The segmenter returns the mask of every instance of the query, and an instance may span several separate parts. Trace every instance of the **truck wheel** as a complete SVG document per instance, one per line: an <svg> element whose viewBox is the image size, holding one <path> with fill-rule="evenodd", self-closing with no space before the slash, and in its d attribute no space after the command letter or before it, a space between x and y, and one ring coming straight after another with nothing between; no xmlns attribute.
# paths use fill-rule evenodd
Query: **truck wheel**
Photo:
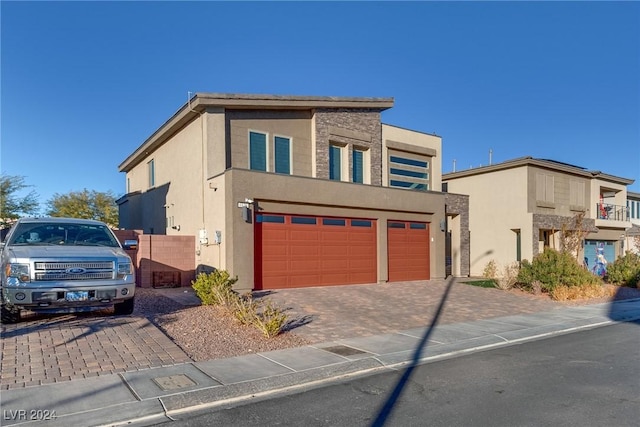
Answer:
<svg viewBox="0 0 640 427"><path fill-rule="evenodd" d="M3 324L18 323L21 317L20 314L20 309L14 306L3 305L0 308L1 316L1 320Z"/></svg>
<svg viewBox="0 0 640 427"><path fill-rule="evenodd" d="M114 314L117 315L129 315L133 313L134 309L134 301L135 297L133 297L121 303L114 304Z"/></svg>

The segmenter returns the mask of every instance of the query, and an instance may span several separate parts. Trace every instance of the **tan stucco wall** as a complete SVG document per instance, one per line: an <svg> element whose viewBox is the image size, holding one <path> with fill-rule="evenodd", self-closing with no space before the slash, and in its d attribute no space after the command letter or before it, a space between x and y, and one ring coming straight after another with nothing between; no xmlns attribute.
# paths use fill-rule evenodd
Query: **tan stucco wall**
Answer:
<svg viewBox="0 0 640 427"><path fill-rule="evenodd" d="M273 144L274 136L291 137L292 161L291 166L293 175L312 177L311 115L310 111L255 111L227 110L227 115L231 157L231 167L249 169L249 131L267 133L268 149L268 171L274 171L274 149Z"/></svg>
<svg viewBox="0 0 640 427"><path fill-rule="evenodd" d="M521 253L522 259L532 259L532 215L527 212L528 197L526 192L528 175L526 167L522 167L494 172L490 174L482 174L448 180L448 192L469 195L469 205L470 243L471 250L470 259L470 275L475 276L481 276L484 268L490 260L494 260L501 266L515 262L517 258L516 233L512 230L521 229Z"/></svg>
<svg viewBox="0 0 640 427"><path fill-rule="evenodd" d="M435 156L431 159L429 171L431 182L430 190L435 191L441 191L442 175L442 139L438 136L423 133L397 127L383 124L382 129L383 152L382 157L383 164L382 171L382 186L388 186L389 178L388 152L387 141L394 141L415 146L418 148L427 148L435 151Z"/></svg>
<svg viewBox="0 0 640 427"><path fill-rule="evenodd" d="M201 195L203 190L204 181L203 172L203 138L205 130L202 125L202 118L198 118L187 125L172 137L170 141L148 155L146 161L140 163L127 173L127 177L130 181L130 191L141 191L144 198L144 213L145 233L149 233L152 227L155 234L184 234L184 230L191 230L201 225L203 208ZM155 190L148 188L148 162L153 158L155 165ZM166 226L165 218L173 218L173 225L180 226L181 232ZM149 203L152 198L153 202Z"/></svg>
<svg viewBox="0 0 640 427"><path fill-rule="evenodd" d="M577 175L570 175L565 172L557 171L532 166L528 168L528 185L527 189L528 195L528 211L533 213L565 216L570 217L582 211L588 210L590 206L589 195L590 184L588 179ZM553 206L546 205L539 203L536 199L536 177L540 174L553 177L554 183L554 201ZM584 202L581 206L571 204L571 182L578 182L583 184L584 188L584 192L583 196Z"/></svg>
<svg viewBox="0 0 640 427"><path fill-rule="evenodd" d="M338 216L375 219L377 223L378 239L378 281L383 282L387 280L386 219L425 221L429 222L432 240L430 250L431 259L430 269L432 279L444 277L444 234L440 229L440 221L444 220L444 195L440 193L425 193L309 178L290 177L267 173L244 170L229 170L226 175L228 223L233 227L228 230L228 241L232 240L233 247L227 246L227 267L233 275L238 275L237 289L249 289L253 288L254 262L254 224L246 223L241 216L241 211L235 204L248 198L256 201L259 211L289 214L300 214Z"/></svg>

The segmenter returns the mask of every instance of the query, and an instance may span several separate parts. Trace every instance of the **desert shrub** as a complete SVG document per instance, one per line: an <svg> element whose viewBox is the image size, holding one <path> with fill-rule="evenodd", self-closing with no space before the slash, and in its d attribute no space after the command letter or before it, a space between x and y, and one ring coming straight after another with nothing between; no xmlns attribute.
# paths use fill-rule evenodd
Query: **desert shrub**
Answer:
<svg viewBox="0 0 640 427"><path fill-rule="evenodd" d="M523 284L527 287L531 287L534 281L539 281L543 292L550 292L556 287L561 285L570 286L580 286L601 283L601 280L582 267L571 254L564 252L559 252L550 248L546 248L543 253L537 255L532 262L525 260L522 263L517 279L519 283Z"/></svg>
<svg viewBox="0 0 640 427"><path fill-rule="evenodd" d="M537 280L533 280L530 285L530 290L534 295L538 295L542 293L542 284L541 282Z"/></svg>
<svg viewBox="0 0 640 427"><path fill-rule="evenodd" d="M638 283L640 282L640 255L627 251L625 255L617 259L611 264L607 265L607 278L610 283L612 283L624 286L634 287L638 287Z"/></svg>
<svg viewBox="0 0 640 427"><path fill-rule="evenodd" d="M255 321L257 310L258 305L252 298L251 294L247 294L236 299L234 302L232 313L241 324L246 325L252 325Z"/></svg>
<svg viewBox="0 0 640 427"><path fill-rule="evenodd" d="M270 300L267 300L260 305L253 320L253 325L256 327L268 338L274 337L281 333L284 327L287 323L287 316L282 309L274 305Z"/></svg>
<svg viewBox="0 0 640 427"><path fill-rule="evenodd" d="M494 260L490 260L485 266L483 270L483 277L492 280L496 287L503 290L510 290L517 282L519 267L517 263L508 264L501 268L499 264Z"/></svg>
<svg viewBox="0 0 640 427"><path fill-rule="evenodd" d="M573 286L559 285L553 288L550 292L550 297L554 300L561 301L565 301L583 299L598 298L608 296L612 296L612 292L615 293L615 289L610 289L603 286L602 284L591 283L580 286Z"/></svg>
<svg viewBox="0 0 640 427"><path fill-rule="evenodd" d="M192 287L204 305L220 305L226 308L241 324L250 325L258 329L268 338L274 337L281 333L288 320L287 316L282 309L274 305L270 300L264 301L255 301L250 293L245 295L239 295L232 287L238 278L231 278L228 272L223 270L217 270L209 274L202 273L197 276L196 280L192 282Z"/></svg>
<svg viewBox="0 0 640 427"><path fill-rule="evenodd" d="M502 269L500 274L495 279L496 285L499 289L506 290L512 289L517 282L517 279L519 271L519 266L516 262L511 264L505 265Z"/></svg>
<svg viewBox="0 0 640 427"><path fill-rule="evenodd" d="M204 305L220 305L229 306L233 304L238 295L233 290L233 284L237 281L237 277L232 279L226 270L216 270L210 273L202 273L197 276L196 280L192 282L192 287Z"/></svg>
<svg viewBox="0 0 640 427"><path fill-rule="evenodd" d="M486 278L491 279L495 279L498 275L498 266L495 260L490 260L485 266L483 270L483 277Z"/></svg>

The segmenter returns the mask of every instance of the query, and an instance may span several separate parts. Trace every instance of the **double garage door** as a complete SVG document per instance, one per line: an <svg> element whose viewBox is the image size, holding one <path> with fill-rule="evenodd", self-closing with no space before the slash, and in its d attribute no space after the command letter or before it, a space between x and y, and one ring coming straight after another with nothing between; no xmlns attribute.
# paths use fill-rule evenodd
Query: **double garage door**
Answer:
<svg viewBox="0 0 640 427"><path fill-rule="evenodd" d="M376 221L371 219L289 215L264 213L256 215L255 228L255 283L257 289L271 289L352 284L377 283L377 236ZM428 224L394 221L388 223L389 249L389 281L429 279ZM406 244L424 246L424 248L407 248Z"/></svg>

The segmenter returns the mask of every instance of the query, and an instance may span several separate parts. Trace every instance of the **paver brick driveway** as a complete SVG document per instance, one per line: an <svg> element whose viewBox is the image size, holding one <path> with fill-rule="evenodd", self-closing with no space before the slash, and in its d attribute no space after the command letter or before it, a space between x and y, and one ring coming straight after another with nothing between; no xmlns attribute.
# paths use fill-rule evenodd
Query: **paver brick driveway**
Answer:
<svg viewBox="0 0 640 427"><path fill-rule="evenodd" d="M101 312L76 315L37 316L17 324L2 325L2 338L0 342L0 382L3 390L90 377L134 370L182 363L190 361L186 354L146 318L137 316L116 317Z"/></svg>
<svg viewBox="0 0 640 427"><path fill-rule="evenodd" d="M459 283L459 279L451 284L444 280L291 289L259 292L267 298L271 298L279 307L286 308L290 318L302 320L292 332L314 343L385 333L431 325L438 309L442 305L438 324L460 322L518 314L531 313L562 308L564 304L532 296L476 287ZM43 316L14 325L2 325L0 372L0 382L2 389L14 388L189 362L189 357L169 338L143 315L115 317L110 315L89 313L85 315ZM158 294L168 296L182 307L190 305L195 297L189 287L189 293L182 289L149 290L147 304L151 311L158 310L154 297ZM179 308L172 315L181 316Z"/></svg>
<svg viewBox="0 0 640 427"><path fill-rule="evenodd" d="M449 280L438 280L362 285L335 286L276 290L262 292L265 298L270 298L280 306L288 309L289 317L303 319L303 325L294 329L294 333L301 335L312 342L323 342L354 337L387 333L418 327L430 325L442 301L443 307L438 323L453 323L518 314L532 313L560 308L563 304L521 293L516 294L495 289L487 289L460 283L461 279L456 279L447 293Z"/></svg>

